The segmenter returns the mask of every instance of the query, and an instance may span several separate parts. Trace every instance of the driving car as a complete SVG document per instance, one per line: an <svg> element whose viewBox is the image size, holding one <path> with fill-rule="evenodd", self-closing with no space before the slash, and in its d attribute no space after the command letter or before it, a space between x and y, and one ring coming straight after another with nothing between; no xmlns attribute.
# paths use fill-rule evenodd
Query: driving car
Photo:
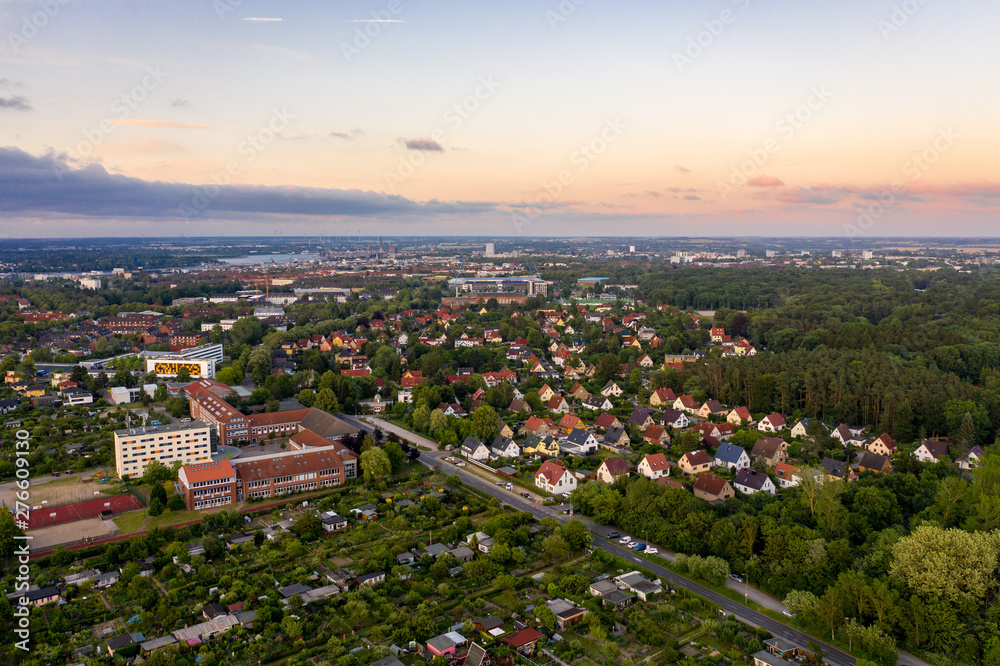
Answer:
<svg viewBox="0 0 1000 666"><path fill-rule="evenodd" d="M621 544L626 544L630 542L632 538L626 535L620 539L618 543Z"/></svg>

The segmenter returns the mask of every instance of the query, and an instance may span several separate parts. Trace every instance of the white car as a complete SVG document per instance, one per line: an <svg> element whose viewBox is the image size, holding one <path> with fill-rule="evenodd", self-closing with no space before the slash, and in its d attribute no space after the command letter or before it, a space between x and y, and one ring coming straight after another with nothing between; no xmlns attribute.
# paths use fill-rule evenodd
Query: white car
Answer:
<svg viewBox="0 0 1000 666"><path fill-rule="evenodd" d="M627 536L623 536L618 542L620 544L627 544L631 541L631 537Z"/></svg>
<svg viewBox="0 0 1000 666"><path fill-rule="evenodd" d="M649 554L653 555L658 554L658 549L654 547L647 547L644 552L647 554Z"/></svg>

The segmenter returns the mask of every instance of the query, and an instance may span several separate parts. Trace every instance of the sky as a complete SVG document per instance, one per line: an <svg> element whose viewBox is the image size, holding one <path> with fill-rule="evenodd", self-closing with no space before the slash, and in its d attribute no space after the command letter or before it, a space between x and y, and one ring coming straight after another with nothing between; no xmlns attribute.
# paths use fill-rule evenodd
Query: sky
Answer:
<svg viewBox="0 0 1000 666"><path fill-rule="evenodd" d="M375 1L175 0L117 2L102 0L0 0L0 234L9 237L264 235L705 236L996 236L1000 195L1000 49L1000 4L993 0L701 0Z"/></svg>

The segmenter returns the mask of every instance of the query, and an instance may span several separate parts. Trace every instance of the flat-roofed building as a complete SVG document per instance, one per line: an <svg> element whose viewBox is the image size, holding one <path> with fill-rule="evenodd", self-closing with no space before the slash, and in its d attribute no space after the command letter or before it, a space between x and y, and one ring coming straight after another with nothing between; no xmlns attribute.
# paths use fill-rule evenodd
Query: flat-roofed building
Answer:
<svg viewBox="0 0 1000 666"><path fill-rule="evenodd" d="M210 461L212 449L209 424L199 421L151 427L134 428L114 431L116 471L121 478L128 474L131 478L141 477L150 461L156 460L170 468L174 462L179 462L183 465Z"/></svg>
<svg viewBox="0 0 1000 666"><path fill-rule="evenodd" d="M178 474L178 489L189 510L203 509L233 504L236 500L236 472L229 460L224 460L183 466Z"/></svg>

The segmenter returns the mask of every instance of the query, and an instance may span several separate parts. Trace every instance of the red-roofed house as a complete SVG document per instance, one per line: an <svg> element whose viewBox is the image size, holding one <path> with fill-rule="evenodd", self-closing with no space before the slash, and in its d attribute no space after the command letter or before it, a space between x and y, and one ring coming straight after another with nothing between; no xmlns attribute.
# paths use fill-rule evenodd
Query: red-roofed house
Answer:
<svg viewBox="0 0 1000 666"><path fill-rule="evenodd" d="M656 454L646 454L637 466L637 472L651 479L656 479L669 474L669 464L663 453Z"/></svg>
<svg viewBox="0 0 1000 666"><path fill-rule="evenodd" d="M710 473L700 475L694 485L693 490L695 496L707 502L723 501L735 496L734 490L726 480Z"/></svg>
<svg viewBox="0 0 1000 666"><path fill-rule="evenodd" d="M649 399L649 405L654 406L671 405L675 402L677 398L672 389L668 388L661 388L652 393Z"/></svg>
<svg viewBox="0 0 1000 666"><path fill-rule="evenodd" d="M680 395L675 401L673 405L674 409L687 413L694 414L698 412L700 408L700 406L691 395Z"/></svg>
<svg viewBox="0 0 1000 666"><path fill-rule="evenodd" d="M601 413L595 421L595 426L605 430L612 427L621 427L621 423L614 415L607 413Z"/></svg>
<svg viewBox="0 0 1000 666"><path fill-rule="evenodd" d="M624 459L618 458L609 458L601 463L596 473L597 479L606 483L612 483L617 478L621 476L627 476L630 472L628 464Z"/></svg>
<svg viewBox="0 0 1000 666"><path fill-rule="evenodd" d="M520 428L519 433L523 435L527 434L531 434L539 436L554 435L557 429L557 427L551 419L534 416L530 416L524 425Z"/></svg>
<svg viewBox="0 0 1000 666"><path fill-rule="evenodd" d="M549 411L554 413L567 414L569 411L569 407L567 402L563 396L559 395L554 395L546 404L546 406Z"/></svg>
<svg viewBox="0 0 1000 666"><path fill-rule="evenodd" d="M758 425L758 430L762 432L777 432L785 428L786 424L785 418L781 414L775 413L771 413L762 419Z"/></svg>
<svg viewBox="0 0 1000 666"><path fill-rule="evenodd" d="M746 407L737 407L730 411L727 417L727 421L731 424L736 425L740 425L741 423L752 424L753 420L749 411Z"/></svg>
<svg viewBox="0 0 1000 666"><path fill-rule="evenodd" d="M897 450L897 444L890 435L886 433L880 436L870 443L866 447L870 452L887 457L892 457Z"/></svg>
<svg viewBox="0 0 1000 666"><path fill-rule="evenodd" d="M576 428L581 428L585 425L579 417L571 414L567 414L559 421L559 427L564 430L567 434Z"/></svg>
<svg viewBox="0 0 1000 666"><path fill-rule="evenodd" d="M506 643L522 654L531 655L535 650L539 641L544 639L544 634L533 628L529 627L521 630L508 637L503 638L502 642Z"/></svg>
<svg viewBox="0 0 1000 666"><path fill-rule="evenodd" d="M550 494L560 494L574 491L578 485L575 477L569 470L559 463L551 460L546 460L536 472L534 478L536 487Z"/></svg>
<svg viewBox="0 0 1000 666"><path fill-rule="evenodd" d="M678 465L683 472L690 475L697 475L709 471L711 464L711 459L705 451L700 450L684 453L678 461Z"/></svg>

